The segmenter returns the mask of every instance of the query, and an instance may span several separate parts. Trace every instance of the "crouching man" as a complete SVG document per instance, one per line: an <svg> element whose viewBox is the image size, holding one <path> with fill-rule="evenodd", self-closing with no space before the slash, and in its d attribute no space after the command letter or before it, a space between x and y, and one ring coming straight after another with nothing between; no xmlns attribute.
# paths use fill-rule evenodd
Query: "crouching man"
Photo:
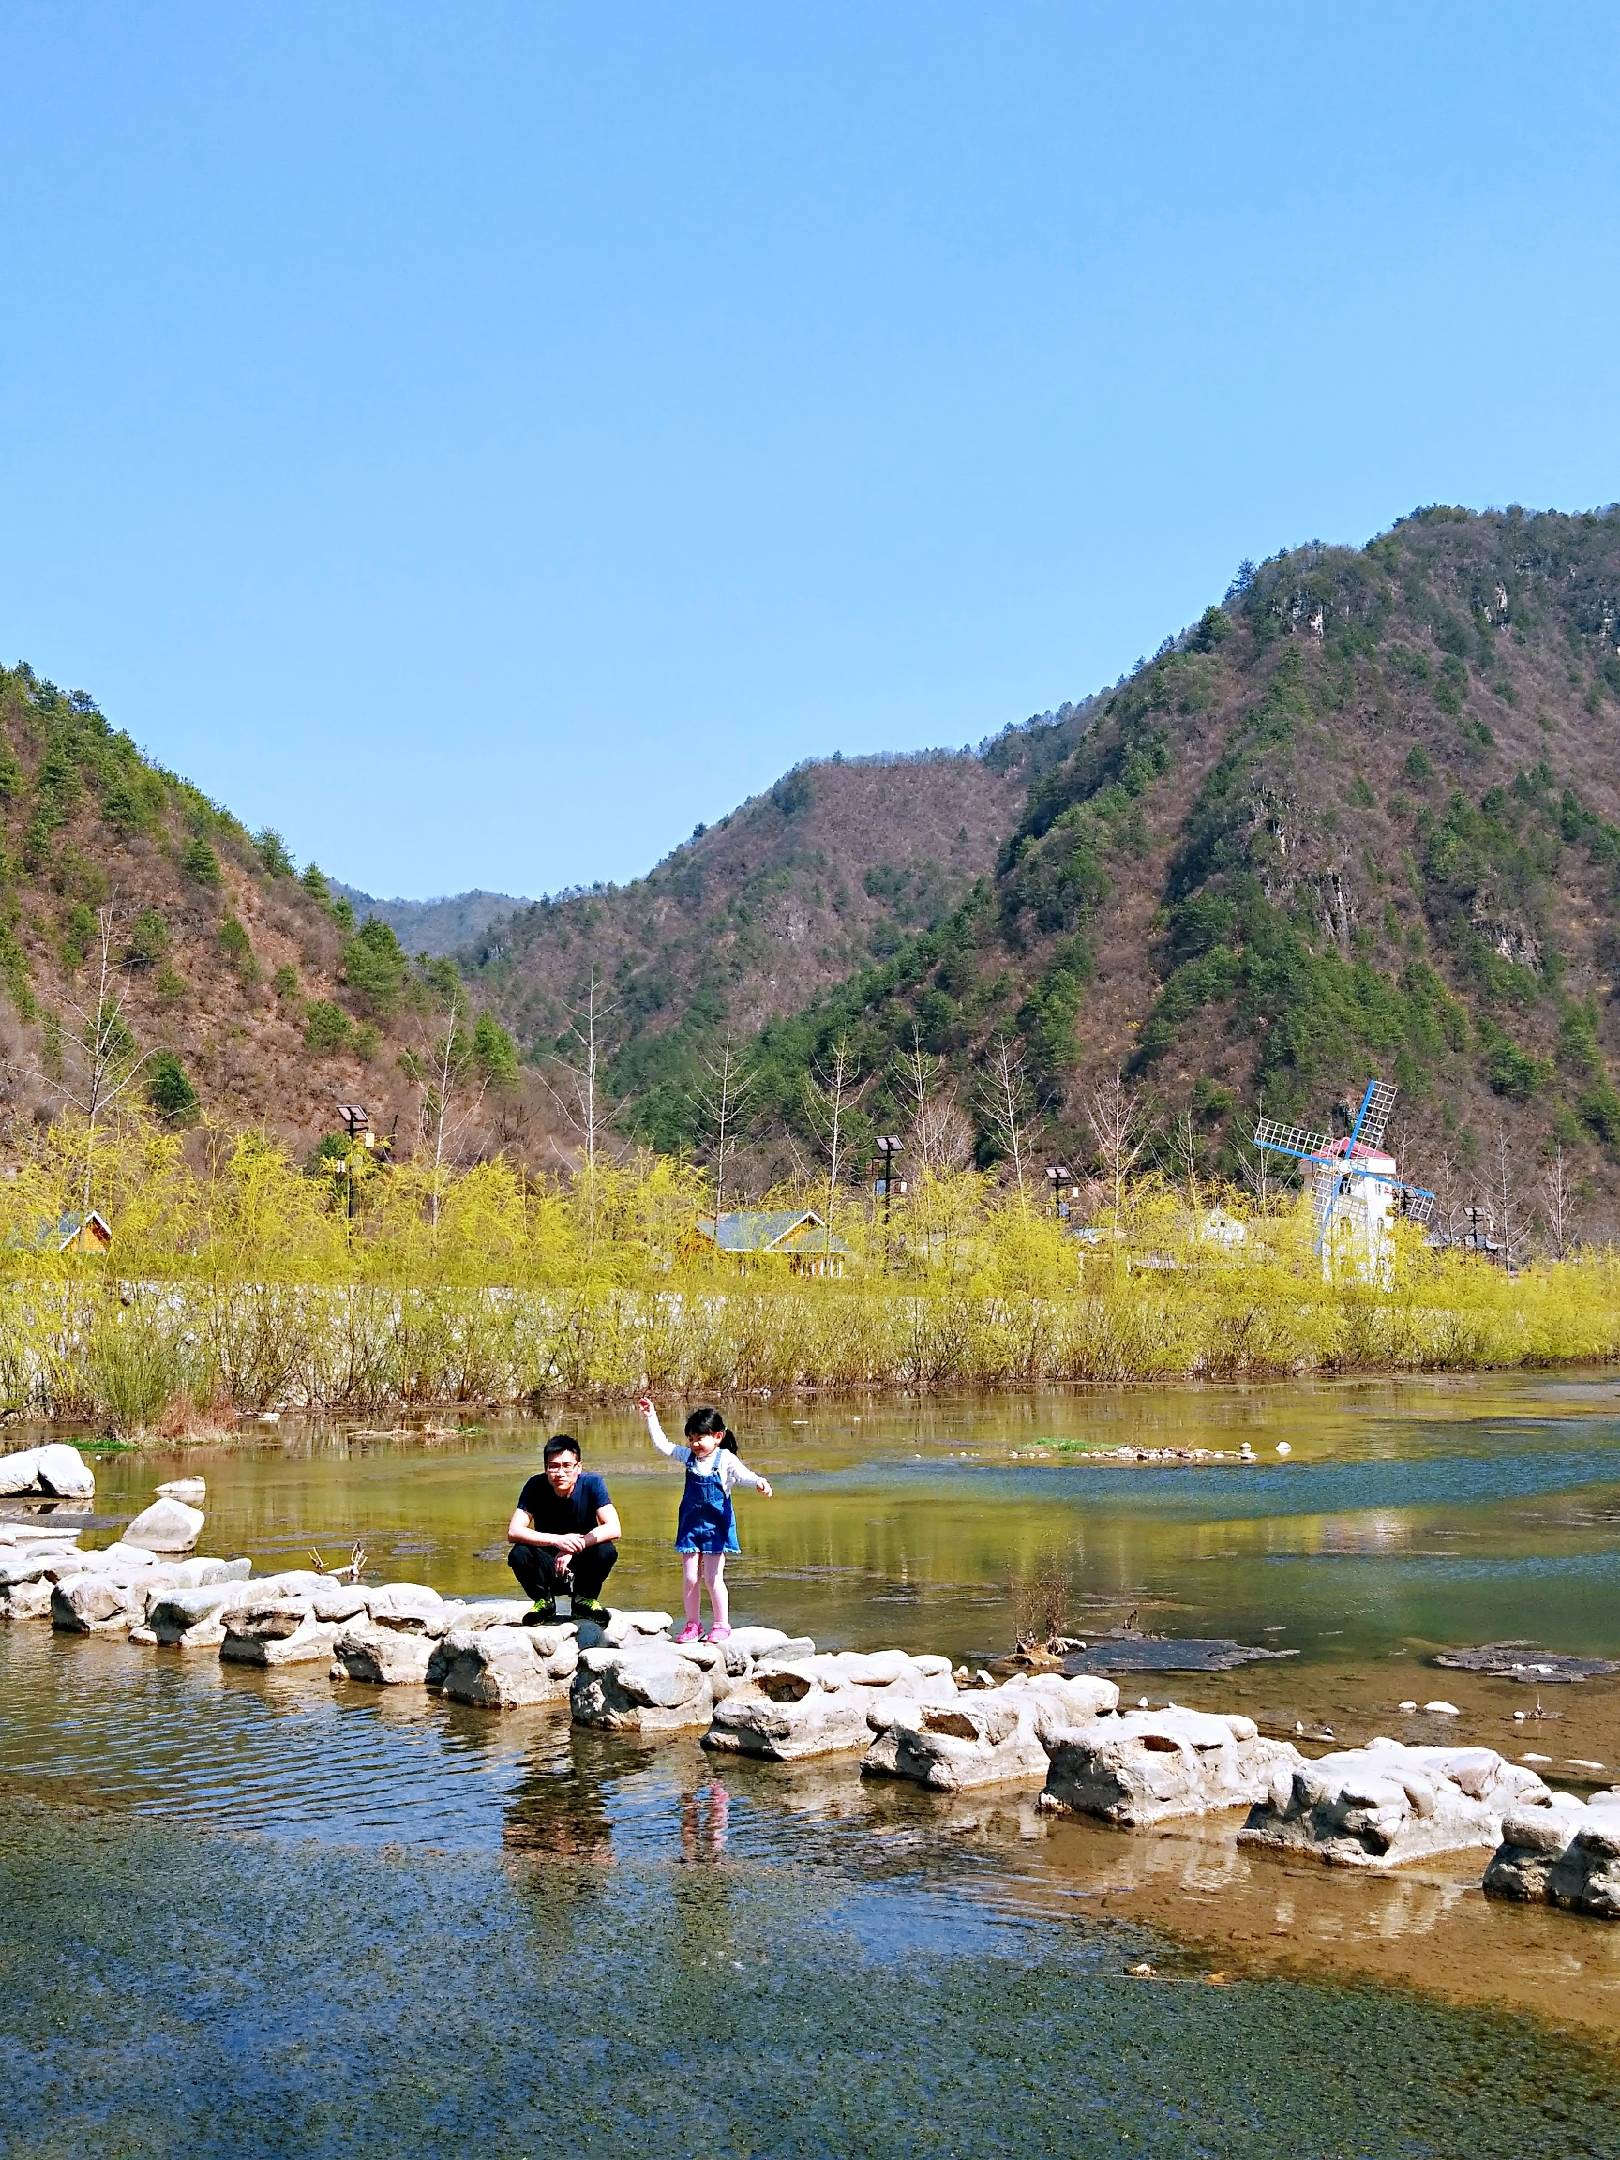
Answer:
<svg viewBox="0 0 1620 2160"><path fill-rule="evenodd" d="M508 1526L509 1564L523 1590L535 1601L534 1621L575 1618L607 1619L597 1595L617 1560L621 1524L602 1477L582 1471L579 1445L572 1436L559 1434L548 1440L543 1453L543 1473L526 1480Z"/></svg>

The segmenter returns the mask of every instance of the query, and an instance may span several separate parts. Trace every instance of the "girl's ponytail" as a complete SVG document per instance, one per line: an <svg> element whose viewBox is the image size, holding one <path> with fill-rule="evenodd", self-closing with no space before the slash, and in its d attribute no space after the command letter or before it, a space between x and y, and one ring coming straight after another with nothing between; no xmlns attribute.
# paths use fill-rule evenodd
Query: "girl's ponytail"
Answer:
<svg viewBox="0 0 1620 2160"><path fill-rule="evenodd" d="M721 1448L730 1452L734 1455L740 1454L738 1441L733 1431L728 1427L723 1431L720 1442Z"/></svg>

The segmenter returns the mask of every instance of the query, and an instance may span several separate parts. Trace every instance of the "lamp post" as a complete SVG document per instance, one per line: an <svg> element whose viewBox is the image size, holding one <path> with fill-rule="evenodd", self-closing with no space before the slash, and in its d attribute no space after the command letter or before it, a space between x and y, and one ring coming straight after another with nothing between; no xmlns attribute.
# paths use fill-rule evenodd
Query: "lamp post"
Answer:
<svg viewBox="0 0 1620 2160"><path fill-rule="evenodd" d="M888 1257L892 1216L892 1202L895 1190L895 1157L901 1150L901 1141L896 1135L879 1136L875 1144L880 1156L877 1186L883 1200L884 1247L886 1262Z"/></svg>
<svg viewBox="0 0 1620 2160"><path fill-rule="evenodd" d="M1067 1166L1060 1164L1048 1165L1045 1173L1052 1194L1055 1218L1061 1222L1070 1220L1071 1204L1079 1189L1071 1180L1072 1174Z"/></svg>

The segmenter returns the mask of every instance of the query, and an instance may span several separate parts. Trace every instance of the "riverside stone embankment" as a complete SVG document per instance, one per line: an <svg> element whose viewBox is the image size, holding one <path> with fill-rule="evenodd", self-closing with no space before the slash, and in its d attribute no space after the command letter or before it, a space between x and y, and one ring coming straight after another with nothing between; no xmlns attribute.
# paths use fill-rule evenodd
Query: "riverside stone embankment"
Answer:
<svg viewBox="0 0 1620 2160"><path fill-rule="evenodd" d="M201 1653L248 1666L308 1667L312 1682L419 1688L492 1711L565 1705L576 1724L612 1732L695 1734L706 1749L777 1762L849 1755L866 1776L904 1779L946 1796L992 1786L1038 1789L1040 1807L1133 1828L1244 1809L1243 1843L1337 1866L1386 1870L1410 1859L1477 1849L1491 1854L1483 1885L1491 1893L1603 1918L1620 1918L1620 1789L1583 1802L1485 1747L1414 1747L1389 1739L1308 1759L1293 1742L1262 1736L1251 1718L1167 1704L1121 1711L1116 1683L1093 1675L972 1673L926 1651L828 1652L770 1627L739 1627L725 1644L674 1642L667 1612L614 1611L606 1623L537 1623L524 1600L447 1598L425 1583L360 1581L310 1569L255 1576L247 1559L197 1556L206 1490L200 1477L170 1482L112 1545L88 1551L55 1486L74 1482L68 1463L36 1462L19 1488L27 1458L0 1458L0 1491L39 1493L57 1502L48 1515L17 1502L0 1525L0 1623L48 1625L64 1633L120 1637L159 1653ZM91 1477L74 1450L43 1448L30 1457L69 1457Z"/></svg>

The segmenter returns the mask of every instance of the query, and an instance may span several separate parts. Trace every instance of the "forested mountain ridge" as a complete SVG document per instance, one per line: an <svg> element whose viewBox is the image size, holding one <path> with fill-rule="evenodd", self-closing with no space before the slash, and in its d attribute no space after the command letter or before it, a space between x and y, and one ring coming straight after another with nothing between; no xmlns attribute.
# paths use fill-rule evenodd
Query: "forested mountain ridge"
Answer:
<svg viewBox="0 0 1620 2160"><path fill-rule="evenodd" d="M407 952L435 957L453 956L485 935L495 923L533 904L523 897L477 889L421 900L377 897L334 878L330 881L333 894L348 900L358 919L374 917L392 928Z"/></svg>
<svg viewBox="0 0 1620 2160"><path fill-rule="evenodd" d="M18 1124L44 1123L95 1093L145 1105L178 1127L212 1116L227 1130L256 1125L302 1152L335 1127L338 1099L363 1103L382 1132L397 1125L408 1148L422 1091L400 1062L423 1056L442 1029L446 998L467 999L446 963L432 976L412 966L387 925L361 922L313 864L300 873L275 832L252 834L194 787L148 761L83 692L65 693L26 666L0 670L0 1072L0 1147ZM520 1130L524 1086L510 1045L487 1020L479 1040L480 1079L491 1079L491 1126Z"/></svg>
<svg viewBox="0 0 1620 2160"><path fill-rule="evenodd" d="M493 927L461 957L468 978L527 1050L542 1056L570 1033L596 977L606 1077L633 1131L665 1146L681 1140L706 1056L725 1035L744 1036L904 945L910 936L946 917L993 863L1027 796L1031 775L1059 757L1084 728L1089 707L1068 705L1004 732L977 750L821 760L800 765L710 827L702 827L643 879L539 901Z"/></svg>
<svg viewBox="0 0 1620 2160"><path fill-rule="evenodd" d="M756 1048L755 1108L765 1125L802 1126L805 1079L841 1043L861 1094L849 1143L905 1115L898 1061L914 1043L941 1062L984 1161L1008 1151L1006 1089L985 1086L986 1062L1006 1043L1028 1137L1089 1157L1088 1092L1118 1070L1165 1126L1183 1111L1181 1147L1234 1165L1256 1104L1321 1125L1333 1098L1376 1069L1403 1088L1397 1135L1413 1168L1471 1178L1503 1139L1526 1175L1559 1143L1594 1189L1613 1195L1620 1152L1620 926L1620 511L1578 516L1429 509L1359 550L1314 544L1243 569L1225 600L1102 701L1077 748L1037 779L995 869L950 918L800 1015L766 1028Z"/></svg>

